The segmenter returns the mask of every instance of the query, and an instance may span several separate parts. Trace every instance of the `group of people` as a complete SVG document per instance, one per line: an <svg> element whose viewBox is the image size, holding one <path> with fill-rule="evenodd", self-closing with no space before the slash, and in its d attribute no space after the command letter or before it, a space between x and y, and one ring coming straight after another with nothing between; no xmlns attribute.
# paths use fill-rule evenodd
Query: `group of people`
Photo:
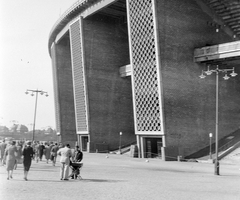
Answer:
<svg viewBox="0 0 240 200"><path fill-rule="evenodd" d="M55 166L57 154L57 152L62 146L60 142L60 144L51 142L50 143L44 142L46 143L41 142L41 144L39 141L35 141L32 146L34 150L35 153L34 158L36 161L37 163L39 160L42 161L44 155L47 163L51 160L53 164L53 166Z"/></svg>
<svg viewBox="0 0 240 200"><path fill-rule="evenodd" d="M27 177L31 164L34 153L33 149L31 146L31 142L29 141L23 143L23 144L19 142L16 146L16 141L11 141L7 144L6 145L5 140L3 140L3 141L0 145L1 157L1 161L3 165L6 164L7 176L7 180L14 178L13 177L13 170L17 168L17 164L19 163L19 159L23 158L24 174L24 178L27 182Z"/></svg>
<svg viewBox="0 0 240 200"><path fill-rule="evenodd" d="M75 146L75 151L71 151L69 143L64 146L60 143L60 144L57 143L53 144L53 142L42 144L44 143L35 142L31 143L31 141L21 142L16 143L15 141L9 141L8 145L4 139L0 145L0 157L2 165L6 164L7 176L7 180L12 179L13 177L13 170L17 168L17 163L23 163L24 171L24 180L28 180L27 178L29 170L31 166L32 160L36 160L36 162L41 161L44 154L47 162L51 160L54 167L56 163L57 156L60 156L60 180L68 180L69 176L69 168L72 163L77 162L81 162L83 157L83 153L79 150L79 146Z"/></svg>

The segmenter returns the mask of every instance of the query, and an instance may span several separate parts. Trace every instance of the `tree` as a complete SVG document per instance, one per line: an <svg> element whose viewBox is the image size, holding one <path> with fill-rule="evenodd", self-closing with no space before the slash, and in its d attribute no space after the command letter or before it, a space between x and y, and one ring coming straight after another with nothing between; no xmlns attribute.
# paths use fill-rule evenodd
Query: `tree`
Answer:
<svg viewBox="0 0 240 200"><path fill-rule="evenodd" d="M28 129L25 125L19 124L16 129L17 132L20 133L24 133L28 132Z"/></svg>
<svg viewBox="0 0 240 200"><path fill-rule="evenodd" d="M5 126L0 126L0 133L8 133L9 131L9 129Z"/></svg>

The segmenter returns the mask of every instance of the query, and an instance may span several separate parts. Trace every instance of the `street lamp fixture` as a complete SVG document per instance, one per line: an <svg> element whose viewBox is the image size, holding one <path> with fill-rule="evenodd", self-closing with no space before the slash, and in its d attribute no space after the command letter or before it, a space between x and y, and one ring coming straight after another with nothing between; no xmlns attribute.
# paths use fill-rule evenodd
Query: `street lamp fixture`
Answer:
<svg viewBox="0 0 240 200"><path fill-rule="evenodd" d="M119 133L120 138L119 143L119 153L122 154L121 147L121 143L122 137L121 139L122 135L122 132Z"/></svg>
<svg viewBox="0 0 240 200"><path fill-rule="evenodd" d="M34 96L34 93L36 93L35 108L34 115L33 130L32 141L34 141L35 137L35 129L36 115L37 108L38 94L39 92L42 96L44 93L47 98L49 96L47 92L40 90L36 89L38 90L31 90L27 89L25 93L25 94L29 94L29 92L31 92L31 96Z"/></svg>
<svg viewBox="0 0 240 200"><path fill-rule="evenodd" d="M218 116L218 109L219 91L219 73L225 73L224 80L228 80L230 78L227 73L231 71L230 76L233 77L237 76L237 72L236 74L235 71L234 67L231 69L219 69L218 64L215 69L210 70L210 66L209 65L207 71L202 70L202 74L199 76L202 80L203 79L207 76L204 75L204 73L207 75L211 75L212 73L216 73L216 120L215 127L216 125L215 132L215 155L216 153L214 164L215 168L214 173L215 175L219 175L219 168L218 151Z"/></svg>
<svg viewBox="0 0 240 200"><path fill-rule="evenodd" d="M210 145L210 149L209 156L211 160L212 158L212 138L213 134L211 133L209 133Z"/></svg>

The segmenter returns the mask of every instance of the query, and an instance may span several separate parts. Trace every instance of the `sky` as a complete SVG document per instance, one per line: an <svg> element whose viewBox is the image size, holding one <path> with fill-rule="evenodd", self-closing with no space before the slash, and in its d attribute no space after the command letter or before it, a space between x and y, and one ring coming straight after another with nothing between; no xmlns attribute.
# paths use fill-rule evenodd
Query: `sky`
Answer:
<svg viewBox="0 0 240 200"><path fill-rule="evenodd" d="M23 0L19 1L13 0L0 0L0 89L1 93L0 98L0 125L10 127L14 124L25 124L31 131L34 120L34 113L36 96L26 95L25 93L27 89L34 90L42 90L48 92L48 97L39 94L38 98L37 107L35 129L41 129L49 126L55 129L55 115L54 98L52 72L51 59L48 52L48 40L51 29L55 23L66 10L74 4L78 0Z"/></svg>

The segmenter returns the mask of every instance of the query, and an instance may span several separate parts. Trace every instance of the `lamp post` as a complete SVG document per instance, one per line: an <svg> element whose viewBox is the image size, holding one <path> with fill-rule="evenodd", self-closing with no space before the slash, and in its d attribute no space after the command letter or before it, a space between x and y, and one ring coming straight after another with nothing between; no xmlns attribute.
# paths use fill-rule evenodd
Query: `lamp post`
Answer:
<svg viewBox="0 0 240 200"><path fill-rule="evenodd" d="M219 113L218 110L219 90L219 73L225 73L225 75L223 78L224 80L228 80L230 78L227 73L230 72L232 72L229 74L233 77L237 76L237 73L235 73L234 68L234 67L231 69L219 69L218 64L215 69L211 70L209 68L210 67L209 65L207 70L207 71L202 70L202 74L199 76L202 80L203 79L207 76L204 75L204 73L207 75L211 75L212 73L216 73L216 112L215 135L215 151L216 157L215 155L215 160L214 164L215 168L214 174L217 175L219 175L219 168L218 151L218 122L219 124L218 116Z"/></svg>
<svg viewBox="0 0 240 200"><path fill-rule="evenodd" d="M213 134L211 133L209 133L210 145L210 149L209 156L211 160L212 158L212 138Z"/></svg>
<svg viewBox="0 0 240 200"><path fill-rule="evenodd" d="M119 133L120 138L119 143L119 150L120 154L122 154L121 149L121 141L122 137L121 139L122 135L122 132Z"/></svg>
<svg viewBox="0 0 240 200"><path fill-rule="evenodd" d="M47 92L40 90L36 89L38 90L31 90L27 89L25 93L25 94L29 94L27 93L31 92L31 96L34 96L34 93L36 93L35 106L34 115L33 130L32 141L34 141L35 133L35 129L36 115L37 108L38 94L39 92L42 96L44 93L47 98L49 96Z"/></svg>

